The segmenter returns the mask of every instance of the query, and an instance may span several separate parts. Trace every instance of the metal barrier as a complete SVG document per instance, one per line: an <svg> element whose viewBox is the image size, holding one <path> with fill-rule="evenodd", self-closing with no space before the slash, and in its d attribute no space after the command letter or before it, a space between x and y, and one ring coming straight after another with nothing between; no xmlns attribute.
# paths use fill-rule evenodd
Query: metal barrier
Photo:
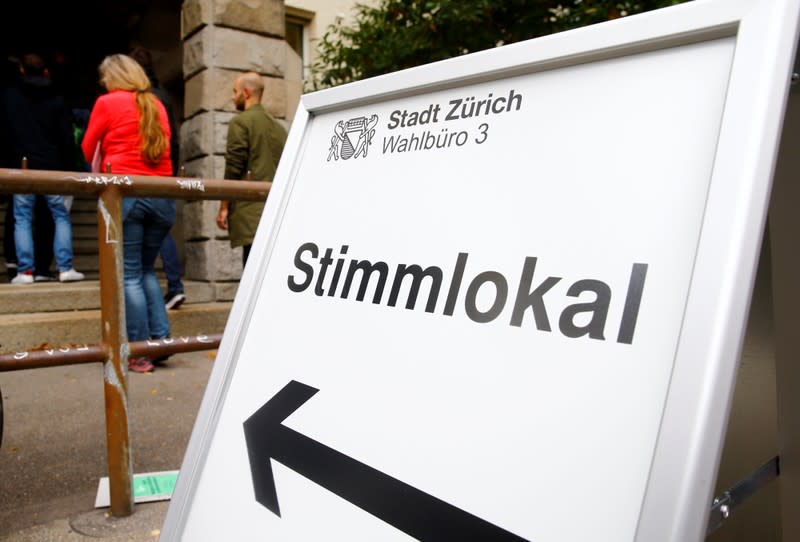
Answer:
<svg viewBox="0 0 800 542"><path fill-rule="evenodd" d="M220 335L173 339L171 343L162 341L147 341L128 343L124 323L123 263L121 205L123 197L157 197L196 200L200 199L219 200L223 199L257 201L265 200L271 187L269 182L207 180L183 177L155 177L105 173L67 172L0 168L0 193L33 194L94 195L98 196L98 232L102 344L76 348L60 348L31 352L0 355L0 371L16 370L82 363L103 362L108 466L112 515L119 517L133 514L132 467L130 459L127 401L127 363L129 355L162 355L217 348Z"/></svg>

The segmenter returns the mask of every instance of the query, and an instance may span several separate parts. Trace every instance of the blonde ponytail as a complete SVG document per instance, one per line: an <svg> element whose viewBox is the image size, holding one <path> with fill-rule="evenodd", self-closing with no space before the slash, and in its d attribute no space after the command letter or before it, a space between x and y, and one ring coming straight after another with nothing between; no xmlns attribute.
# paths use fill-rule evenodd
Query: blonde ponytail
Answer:
<svg viewBox="0 0 800 542"><path fill-rule="evenodd" d="M100 65L99 70L101 77L100 81L108 91L117 90L131 91L135 93L137 108L139 112L139 133L141 140L141 150L144 160L151 165L157 164L169 148L169 141L160 120L159 108L156 96L150 90L150 82L143 68L131 57L119 53L105 58Z"/></svg>
<svg viewBox="0 0 800 542"><path fill-rule="evenodd" d="M146 162L153 164L157 164L168 149L169 143L160 121L159 110L155 95L151 91L136 92L136 102L140 113L139 120L139 133L141 137L141 148L142 154Z"/></svg>

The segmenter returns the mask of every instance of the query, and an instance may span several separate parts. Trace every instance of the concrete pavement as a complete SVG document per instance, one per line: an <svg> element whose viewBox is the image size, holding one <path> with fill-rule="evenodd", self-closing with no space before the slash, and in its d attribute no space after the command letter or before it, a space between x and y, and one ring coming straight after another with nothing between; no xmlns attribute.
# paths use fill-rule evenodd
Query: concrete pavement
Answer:
<svg viewBox="0 0 800 542"><path fill-rule="evenodd" d="M134 516L121 519L106 517L107 510L93 508L99 478L107 475L102 368L99 363L14 372L0 373L0 388L3 394L5 426L0 456L0 542L76 541L101 539L115 541L151 541L158 538L168 502L138 504ZM130 440L135 474L180 469L186 446L213 363L215 351L176 355L151 374L131 374L129 386Z"/></svg>
<svg viewBox="0 0 800 542"><path fill-rule="evenodd" d="M59 519L18 531L0 539L3 542L86 542L99 539L108 542L154 542L159 539L160 531L168 506L167 502L138 504L135 514L127 518L114 518L109 516L107 510L97 510L75 514L67 518Z"/></svg>

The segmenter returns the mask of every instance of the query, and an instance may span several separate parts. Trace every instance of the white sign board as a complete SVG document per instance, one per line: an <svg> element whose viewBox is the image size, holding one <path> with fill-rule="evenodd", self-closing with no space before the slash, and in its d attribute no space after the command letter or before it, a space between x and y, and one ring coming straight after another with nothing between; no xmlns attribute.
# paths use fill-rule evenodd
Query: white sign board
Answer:
<svg viewBox="0 0 800 542"><path fill-rule="evenodd" d="M549 541L695 540L702 538L746 313L795 39L798 2L713 1L686 5L440 63L304 97L231 316L164 529L163 540L516 540Z"/></svg>

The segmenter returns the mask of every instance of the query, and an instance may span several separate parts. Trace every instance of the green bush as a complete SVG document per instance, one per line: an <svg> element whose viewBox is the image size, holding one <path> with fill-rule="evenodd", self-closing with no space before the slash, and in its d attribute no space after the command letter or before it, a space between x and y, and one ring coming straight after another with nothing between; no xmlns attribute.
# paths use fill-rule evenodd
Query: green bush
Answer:
<svg viewBox="0 0 800 542"><path fill-rule="evenodd" d="M593 0L565 0L561 2L546 0L449 0L430 1L409 0L380 0L375 7L357 3L353 24L346 25L339 21L329 26L321 39L316 42L318 57L311 67L310 89L320 89L519 41L680 3L687 0L645 0L623 1Z"/></svg>

